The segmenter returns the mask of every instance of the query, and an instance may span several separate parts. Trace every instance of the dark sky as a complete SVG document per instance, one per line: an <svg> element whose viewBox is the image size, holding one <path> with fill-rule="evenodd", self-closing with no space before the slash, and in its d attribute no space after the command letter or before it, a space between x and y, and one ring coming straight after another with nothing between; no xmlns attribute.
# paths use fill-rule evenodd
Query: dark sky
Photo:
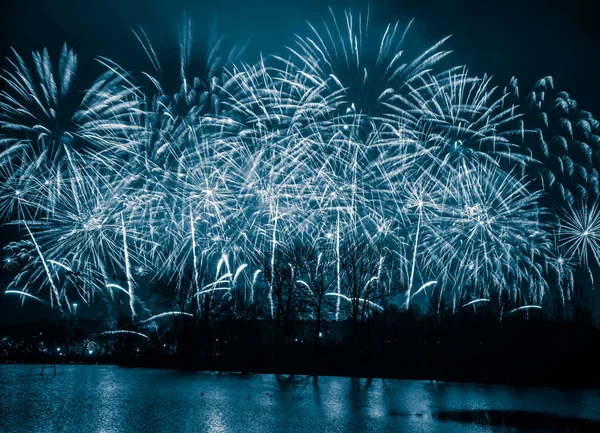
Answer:
<svg viewBox="0 0 600 433"><path fill-rule="evenodd" d="M79 54L80 67L91 79L98 67L93 61L95 55L109 56L129 69L147 68L146 59L130 29L139 25L145 29L164 63L171 58L177 63L177 31L185 11L193 22L196 35L201 38L215 21L219 32L233 41L243 42L252 37L248 54L284 52L284 45L292 43L293 33L307 34L306 20L317 22L328 15L327 6L339 11L350 5L356 10L366 10L367 1L317 0L172 0L165 1L147 0L125 1L121 0L5 0L0 15L0 52L6 52L12 46L22 53L47 46L55 57L64 41L68 42ZM415 16L416 22L407 42L425 47L448 35L454 35L445 47L454 50L451 59L454 64L467 64L473 74L481 75L485 72L495 76L499 85L504 86L513 75L518 78L523 92L530 89L535 80L547 75L553 75L557 88L568 91L584 108L600 115L600 104L597 100L600 90L600 27L596 21L592 1L573 0L562 2L551 0L492 1L442 0L371 0L372 24L383 26L391 21L399 20L404 24ZM24 310L17 307L18 300L0 296L0 323L29 314L27 305ZM8 275L4 272L0 279L4 285ZM205 41L197 40L196 48L203 46Z"/></svg>
<svg viewBox="0 0 600 433"><path fill-rule="evenodd" d="M216 20L219 33L237 41L244 41L253 36L249 52L282 52L284 44L291 43L293 32L306 33L306 20L317 21L326 16L328 6L341 11L347 6L364 10L369 2L362 0L172 0L165 1L149 0L51 0L4 0L4 9L0 16L0 49L6 51L11 45L21 51L48 46L55 54L66 40L80 55L80 66L91 68L93 55L106 55L133 69L137 68L136 60L143 61L143 55L129 27L143 26L163 58L168 55L177 56L177 29L185 11L192 19L198 34ZM484 72L494 75L502 87L513 74L518 77L523 90L528 89L535 80L549 74L554 76L557 87L566 90L585 108L598 112L596 98L600 90L600 27L594 19L593 1L573 0L561 2L553 0L470 1L466 0L370 0L374 24L398 20L405 23L414 16L417 21L408 43L431 44L449 34L454 35L447 46L455 51L452 58L456 64L467 64L472 72L480 75Z"/></svg>

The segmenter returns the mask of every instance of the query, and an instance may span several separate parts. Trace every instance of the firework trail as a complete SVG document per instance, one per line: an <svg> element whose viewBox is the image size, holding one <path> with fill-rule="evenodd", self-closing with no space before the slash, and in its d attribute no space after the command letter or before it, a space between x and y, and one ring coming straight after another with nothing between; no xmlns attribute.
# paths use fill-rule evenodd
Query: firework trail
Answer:
<svg viewBox="0 0 600 433"><path fill-rule="evenodd" d="M142 337L149 340L151 338L147 335L139 332L126 330L116 330L112 331L106 331L99 334L100 335L118 335L123 334L128 335L134 335Z"/></svg>
<svg viewBox="0 0 600 433"><path fill-rule="evenodd" d="M139 321L138 324L143 324L151 322L164 317L181 315L191 317L193 317L193 315L189 313L173 311L174 312L166 312L158 314L155 315L143 320Z"/></svg>
<svg viewBox="0 0 600 433"><path fill-rule="evenodd" d="M507 315L518 311L533 309L542 309L542 307L541 306L533 305L526 305L510 310L507 314Z"/></svg>
<svg viewBox="0 0 600 433"><path fill-rule="evenodd" d="M383 311L384 309L382 306L372 301L360 298L351 298L347 296L335 293L328 293L325 295L330 296L335 296L339 298L343 299L351 303L357 301L363 304L368 305L380 311Z"/></svg>
<svg viewBox="0 0 600 433"><path fill-rule="evenodd" d="M448 38L443 39L430 48L411 59L405 59L411 55L407 53L405 39L413 21L405 27L396 22L380 29L372 28L369 9L365 14L360 13L356 14L348 10L340 17L330 9L330 18L319 25L309 24L310 37L297 36L296 46L290 48L292 55L292 70L304 83L326 87L329 92L340 94L337 103L338 109L352 115L366 116L365 123L369 124L369 118L380 118L390 111L390 105L395 105L395 98L410 91L410 84L451 52L439 50Z"/></svg>
<svg viewBox="0 0 600 433"><path fill-rule="evenodd" d="M8 294L15 294L24 297L23 302L25 298L30 298L35 300L45 305L49 304L43 299L31 294L27 292L14 290L7 290L3 293Z"/></svg>
<svg viewBox="0 0 600 433"><path fill-rule="evenodd" d="M490 300L488 299L478 299L471 301L465 304L460 308L463 308L472 305L474 305L480 303L486 302L490 302Z"/></svg>

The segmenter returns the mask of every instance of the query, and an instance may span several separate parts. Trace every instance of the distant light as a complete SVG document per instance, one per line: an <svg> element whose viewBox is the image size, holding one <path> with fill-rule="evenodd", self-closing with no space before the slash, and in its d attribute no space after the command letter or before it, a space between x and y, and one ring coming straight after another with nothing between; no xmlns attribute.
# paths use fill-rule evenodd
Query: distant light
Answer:
<svg viewBox="0 0 600 433"><path fill-rule="evenodd" d="M57 351L60 352L61 350L61 348L57 348Z"/></svg>
<svg viewBox="0 0 600 433"><path fill-rule="evenodd" d="M89 350L88 352L90 355L93 354L93 350Z"/></svg>
<svg viewBox="0 0 600 433"><path fill-rule="evenodd" d="M323 332L319 332L319 337L322 338L323 336Z"/></svg>
<svg viewBox="0 0 600 433"><path fill-rule="evenodd" d="M73 303L72 305L75 310L78 306L78 304L77 303Z"/></svg>

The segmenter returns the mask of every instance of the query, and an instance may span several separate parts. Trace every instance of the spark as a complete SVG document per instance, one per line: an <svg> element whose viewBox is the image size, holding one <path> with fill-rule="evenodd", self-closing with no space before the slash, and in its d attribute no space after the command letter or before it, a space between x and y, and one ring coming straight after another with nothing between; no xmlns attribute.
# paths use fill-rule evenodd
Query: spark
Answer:
<svg viewBox="0 0 600 433"><path fill-rule="evenodd" d="M17 294L23 296L28 297L37 301L43 304L47 305L48 303L44 300L27 292L14 290L7 290L3 293L8 294Z"/></svg>
<svg viewBox="0 0 600 433"><path fill-rule="evenodd" d="M434 280L423 284L413 295L412 293L411 300L415 296L422 291L425 291L426 288L433 285L437 284L437 282L438 281Z"/></svg>
<svg viewBox="0 0 600 433"><path fill-rule="evenodd" d="M6 255L3 259L3 265L4 269L10 269L14 268L17 264L17 259L12 255Z"/></svg>
<svg viewBox="0 0 600 433"><path fill-rule="evenodd" d="M138 324L142 324L150 322L163 317L181 315L191 317L193 317L193 315L189 313L183 312L173 311L171 312L166 312L154 315L149 318L137 322Z"/></svg>
<svg viewBox="0 0 600 433"><path fill-rule="evenodd" d="M47 263L41 250L26 221L23 221L28 233L30 236L35 246L35 248L40 258L45 271L51 286L57 303L60 308L60 298L58 290L50 273ZM51 305L53 305L53 299L51 296Z"/></svg>
<svg viewBox="0 0 600 433"><path fill-rule="evenodd" d="M48 263L50 263L60 267L70 272L73 272L73 270L68 266L54 260L50 260L52 259L48 260Z"/></svg>
<svg viewBox="0 0 600 433"><path fill-rule="evenodd" d="M251 290L250 303L254 303L254 297L255 287L258 276L261 272L260 268L259 270L258 268L254 273L251 286Z"/></svg>
<svg viewBox="0 0 600 433"><path fill-rule="evenodd" d="M114 330L112 331L106 331L99 334L100 335L114 335L125 334L136 335L145 338L149 340L151 338L147 335L139 332L126 330Z"/></svg>
<svg viewBox="0 0 600 433"><path fill-rule="evenodd" d="M326 295L331 296L335 296L345 300L351 303L355 301L355 300L364 304L366 304L380 311L384 311L384 308L380 305L372 301L363 299L364 298L352 298L342 294L332 293L326 293Z"/></svg>
<svg viewBox="0 0 600 433"><path fill-rule="evenodd" d="M123 250L125 266L126 279L127 283L130 302L130 307L132 316L135 317L136 315L134 304L134 282L131 273L130 265L128 248L127 243L127 235L125 227L124 216L125 215L121 214L121 225L123 240Z"/></svg>
<svg viewBox="0 0 600 433"><path fill-rule="evenodd" d="M485 299L481 298L483 299L476 299L465 304L460 308L462 308L479 303L486 302L490 302L490 300L489 299Z"/></svg>
<svg viewBox="0 0 600 433"><path fill-rule="evenodd" d="M120 290L129 296L131 296L131 294L130 292L119 285L112 283L108 283L110 284L106 284L106 287L109 288Z"/></svg>
<svg viewBox="0 0 600 433"><path fill-rule="evenodd" d="M524 306L518 307L511 310L507 313L507 315L518 311L530 309L542 309L542 307L541 306L533 305L526 305Z"/></svg>
<svg viewBox="0 0 600 433"><path fill-rule="evenodd" d="M414 245L409 283L407 295L406 308L408 308L411 299L412 299L411 295L411 291L413 282L416 260L417 250L419 242L419 236L421 227L422 211L423 205L420 199L418 207L419 211L418 216L418 220L415 238Z"/></svg>

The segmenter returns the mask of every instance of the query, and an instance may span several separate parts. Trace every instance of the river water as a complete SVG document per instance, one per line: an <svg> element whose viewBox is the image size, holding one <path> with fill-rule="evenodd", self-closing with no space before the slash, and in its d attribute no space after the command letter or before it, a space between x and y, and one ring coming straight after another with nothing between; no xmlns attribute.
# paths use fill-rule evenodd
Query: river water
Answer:
<svg viewBox="0 0 600 433"><path fill-rule="evenodd" d="M536 432L600 432L600 390L561 390L549 388L468 384L376 379L372 380L335 377L295 377L268 375L241 375L147 369L133 369L96 365L57 365L57 375L40 376L40 366L26 365L0 365L0 432L7 432L337 432Z"/></svg>

